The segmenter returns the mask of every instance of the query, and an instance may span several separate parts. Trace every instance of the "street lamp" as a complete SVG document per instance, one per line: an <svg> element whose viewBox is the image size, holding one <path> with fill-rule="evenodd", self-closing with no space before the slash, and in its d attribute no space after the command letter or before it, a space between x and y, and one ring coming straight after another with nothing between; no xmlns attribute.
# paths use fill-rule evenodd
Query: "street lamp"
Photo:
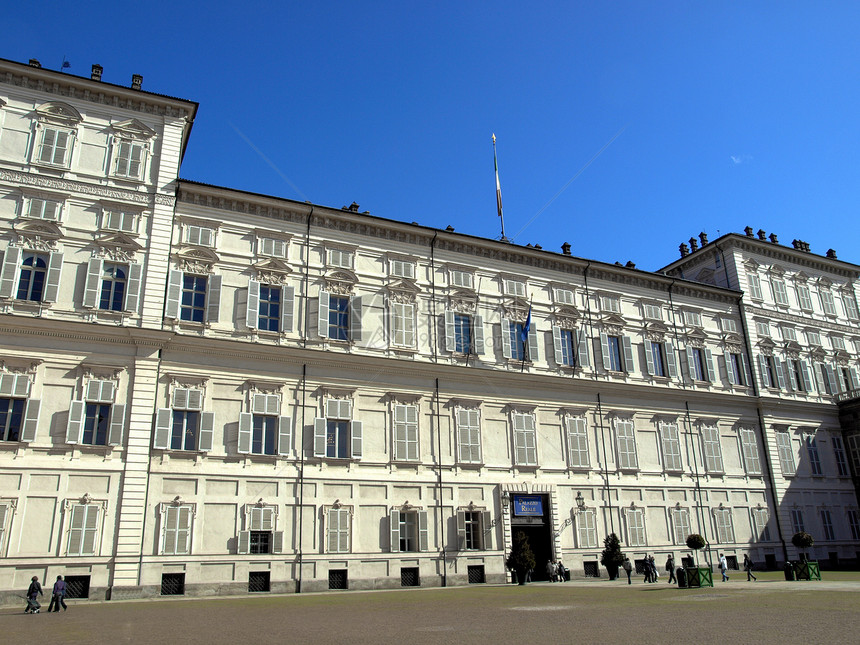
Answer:
<svg viewBox="0 0 860 645"><path fill-rule="evenodd" d="M576 510L577 514L583 512L586 508L585 500L579 490L575 499L576 505Z"/></svg>

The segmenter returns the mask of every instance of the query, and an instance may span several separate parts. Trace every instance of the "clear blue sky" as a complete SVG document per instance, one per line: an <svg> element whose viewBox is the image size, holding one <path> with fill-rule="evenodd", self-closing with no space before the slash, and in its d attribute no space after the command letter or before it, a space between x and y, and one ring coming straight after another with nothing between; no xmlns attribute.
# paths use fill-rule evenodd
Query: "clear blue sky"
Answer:
<svg viewBox="0 0 860 645"><path fill-rule="evenodd" d="M749 226L777 233L782 244L802 238L819 254L834 247L840 259L860 263L860 180L860 2L435 2L221 2L71 3L65 2L10 3L5 9L1 57L25 62L32 57L57 70L65 55L73 74L88 76L92 62L104 65L104 81L129 85L132 73L144 75L143 89L199 101L200 107L181 173L183 178L338 207L355 201L375 215L487 237L498 237L491 135L496 132L507 235L518 244L534 243L553 250L570 241L575 255L611 262L633 260L640 269L655 270L678 257L678 244L703 230L712 237Z"/></svg>

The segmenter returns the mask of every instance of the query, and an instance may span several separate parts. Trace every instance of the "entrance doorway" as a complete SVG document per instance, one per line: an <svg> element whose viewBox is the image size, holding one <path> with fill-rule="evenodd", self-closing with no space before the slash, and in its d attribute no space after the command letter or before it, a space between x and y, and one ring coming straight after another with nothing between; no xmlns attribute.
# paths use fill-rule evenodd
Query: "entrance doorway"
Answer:
<svg viewBox="0 0 860 645"><path fill-rule="evenodd" d="M521 495L513 494L512 498L513 506L512 510L511 523L512 536L521 531L526 535L530 547L534 555L536 564L532 576L532 581L545 581L549 579L546 569L547 562L553 558L552 526L550 520L548 496L544 495Z"/></svg>

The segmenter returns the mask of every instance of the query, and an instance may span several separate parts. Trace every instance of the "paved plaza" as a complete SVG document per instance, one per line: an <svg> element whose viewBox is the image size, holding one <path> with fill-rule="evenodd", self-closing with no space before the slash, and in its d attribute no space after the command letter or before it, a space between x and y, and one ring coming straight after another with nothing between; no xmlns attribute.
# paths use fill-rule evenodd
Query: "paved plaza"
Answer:
<svg viewBox="0 0 860 645"><path fill-rule="evenodd" d="M443 589L422 589L370 592L333 592L314 594L207 599L110 602L71 601L67 613L25 615L22 607L0 609L1 643L61 642L65 645L107 643L229 643L402 644L449 643L453 644L640 643L816 643L857 642L860 625L860 581L855 574L830 574L822 582L786 582L774 573L764 574L758 583L747 583L737 571L729 583L716 582L713 589L682 590L663 581L652 584L584 580L561 584L485 585Z"/></svg>

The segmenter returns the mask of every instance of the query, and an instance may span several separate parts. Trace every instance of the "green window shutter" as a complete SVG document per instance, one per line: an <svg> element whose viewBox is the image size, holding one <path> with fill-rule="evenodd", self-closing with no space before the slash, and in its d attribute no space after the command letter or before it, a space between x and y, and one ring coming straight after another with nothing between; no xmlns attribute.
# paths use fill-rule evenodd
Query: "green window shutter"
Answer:
<svg viewBox="0 0 860 645"><path fill-rule="evenodd" d="M45 289L43 296L43 301L48 302L56 302L58 297L63 260L63 253L55 252L50 253L48 270Z"/></svg>
<svg viewBox="0 0 860 645"><path fill-rule="evenodd" d="M724 354L724 358L726 366L727 374L730 384L738 384L738 379L734 365L731 356L730 352L726 351Z"/></svg>
<svg viewBox="0 0 860 645"><path fill-rule="evenodd" d="M142 264L138 263L130 263L127 284L126 298L125 302L124 309L132 313L137 313L139 308L140 298L140 293L142 282Z"/></svg>
<svg viewBox="0 0 860 645"><path fill-rule="evenodd" d="M705 366L707 374L706 375L708 381L713 383L715 380L714 361L712 351L709 349L705 349Z"/></svg>
<svg viewBox="0 0 860 645"><path fill-rule="evenodd" d="M391 552L400 552L400 510L392 510L390 514L390 531L391 535L390 542L390 548Z"/></svg>
<svg viewBox="0 0 860 645"><path fill-rule="evenodd" d="M279 416L279 430L278 453L280 455L289 456L290 454L292 441L292 428L291 417L287 416Z"/></svg>
<svg viewBox="0 0 860 645"><path fill-rule="evenodd" d="M169 319L178 319L179 315L183 276L183 272L176 270L170 270L168 284L165 309L165 317Z"/></svg>
<svg viewBox="0 0 860 645"><path fill-rule="evenodd" d="M83 307L88 308L94 308L98 306L101 282L103 262L102 258L89 258L88 265L83 302Z"/></svg>
<svg viewBox="0 0 860 645"><path fill-rule="evenodd" d="M314 418L314 451L313 453L315 457L326 457L327 418Z"/></svg>
<svg viewBox="0 0 860 645"><path fill-rule="evenodd" d="M154 440L153 446L157 449L168 449L170 444L172 420L172 410L169 408L159 408L156 413L156 418Z"/></svg>
<svg viewBox="0 0 860 645"><path fill-rule="evenodd" d="M283 552L284 535L283 531L273 531L272 536L272 554L279 554Z"/></svg>
<svg viewBox="0 0 860 645"><path fill-rule="evenodd" d="M72 401L70 405L69 417L68 418L66 436L66 443L71 444L76 444L80 443L82 435L85 405L85 401Z"/></svg>
<svg viewBox="0 0 860 645"><path fill-rule="evenodd" d="M628 374L632 374L635 369L631 340L628 336L623 336L622 338L625 366L625 370Z"/></svg>
<svg viewBox="0 0 860 645"><path fill-rule="evenodd" d="M249 413L240 413L239 417L238 450L239 454L249 454L251 450L251 439L253 419L253 415Z"/></svg>
<svg viewBox="0 0 860 645"><path fill-rule="evenodd" d="M689 379L690 382L694 382L696 378L695 349L691 346L687 345L685 350L686 356Z"/></svg>
<svg viewBox="0 0 860 645"><path fill-rule="evenodd" d="M768 375L767 362L766 357L760 353L758 356L759 368L761 384L762 388L766 388L770 386Z"/></svg>
<svg viewBox="0 0 860 645"><path fill-rule="evenodd" d="M220 313L220 304L222 281L222 276L218 275L212 275L208 277L207 294L207 311L206 318L207 322L212 323L218 322Z"/></svg>
<svg viewBox="0 0 860 645"><path fill-rule="evenodd" d="M776 374L777 382L779 389L783 390L786 389L786 381L784 373L783 368L782 362L775 357L772 357L774 368Z"/></svg>
<svg viewBox="0 0 860 645"><path fill-rule="evenodd" d="M111 406L111 415L110 419L108 445L118 446L123 443L125 423L125 405L119 405L115 404Z"/></svg>
<svg viewBox="0 0 860 645"><path fill-rule="evenodd" d="M246 327L249 329L257 329L258 327L260 288L260 282L253 280L249 280L248 295L246 313Z"/></svg>
<svg viewBox="0 0 860 645"><path fill-rule="evenodd" d="M293 324L295 300L295 289L291 286L282 286L282 298L280 316L280 333L291 333L293 329Z"/></svg>
<svg viewBox="0 0 860 645"><path fill-rule="evenodd" d="M35 441L40 409L40 400L36 399L31 399L27 401L23 426L21 433L21 441L29 443Z"/></svg>

